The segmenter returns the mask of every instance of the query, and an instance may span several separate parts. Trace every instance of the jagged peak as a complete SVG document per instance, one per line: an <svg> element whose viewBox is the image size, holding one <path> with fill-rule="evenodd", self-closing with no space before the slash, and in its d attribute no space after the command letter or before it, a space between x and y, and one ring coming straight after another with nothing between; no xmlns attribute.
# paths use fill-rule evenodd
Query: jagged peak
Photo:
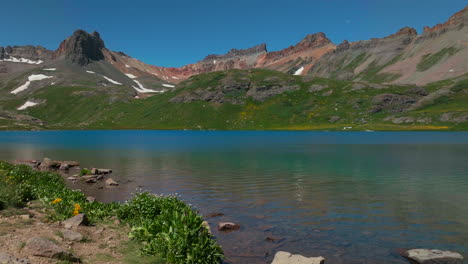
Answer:
<svg viewBox="0 0 468 264"><path fill-rule="evenodd" d="M100 34L95 31L91 34L83 30L78 29L69 37L62 42L57 50L55 51L56 57L64 57L74 63L81 65L86 65L92 61L96 61L104 59L104 55L102 51L105 47L104 41L101 38Z"/></svg>
<svg viewBox="0 0 468 264"><path fill-rule="evenodd" d="M384 38L390 38L402 36L414 36L418 35L417 30L411 27L406 26L406 27L401 28L400 30L395 33L390 35Z"/></svg>
<svg viewBox="0 0 468 264"><path fill-rule="evenodd" d="M337 53L338 52L343 51L349 49L349 48L351 45L348 40L343 40L343 42L339 44L336 48Z"/></svg>
<svg viewBox="0 0 468 264"><path fill-rule="evenodd" d="M307 42L316 41L318 39L329 39L326 36L326 34L322 32L319 32L315 33L306 35L302 41L309 41Z"/></svg>
<svg viewBox="0 0 468 264"><path fill-rule="evenodd" d="M266 45L267 44L263 43L253 47L245 49L231 49L227 54L221 55L217 55L211 54L213 55L208 55L204 60L225 59L231 58L239 56L246 56L253 55L261 53L266 53L267 51Z"/></svg>
<svg viewBox="0 0 468 264"><path fill-rule="evenodd" d="M446 22L439 24L436 25L432 27L426 26L424 28L424 33L429 32L433 32L445 29L450 26L454 25L458 25L468 21L468 6L465 7L465 8L451 16Z"/></svg>

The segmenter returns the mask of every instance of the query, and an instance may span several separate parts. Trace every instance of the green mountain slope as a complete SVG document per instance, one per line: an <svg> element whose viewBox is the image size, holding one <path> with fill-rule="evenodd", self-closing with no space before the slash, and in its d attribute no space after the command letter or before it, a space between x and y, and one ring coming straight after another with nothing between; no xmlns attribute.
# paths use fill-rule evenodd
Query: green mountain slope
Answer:
<svg viewBox="0 0 468 264"><path fill-rule="evenodd" d="M50 86L36 91L27 97L45 102L22 111L15 110L26 100L14 98L1 100L0 129L6 130L27 129L196 129L299 130L468 130L468 79L460 78L433 83L422 87L411 85L397 86L316 78L306 82L302 77L269 70L231 70L196 75L178 85L175 90L138 100L131 98L122 88L95 89L82 86Z"/></svg>

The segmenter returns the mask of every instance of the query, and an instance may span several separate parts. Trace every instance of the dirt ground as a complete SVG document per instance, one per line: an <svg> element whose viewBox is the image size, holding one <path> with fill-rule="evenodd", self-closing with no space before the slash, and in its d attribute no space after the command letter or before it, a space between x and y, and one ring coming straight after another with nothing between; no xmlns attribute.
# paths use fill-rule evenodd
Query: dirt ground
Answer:
<svg viewBox="0 0 468 264"><path fill-rule="evenodd" d="M83 235L82 241L65 241L62 231L65 228L57 222L53 223L48 222L46 215L46 209L38 202L33 202L28 207L21 209L8 209L0 212L0 252L12 256L16 258L28 260L30 264L70 263L65 261L31 255L27 250L26 241L33 237L38 237L47 239L53 242L62 248L80 257L82 263L162 263L157 258L140 256L140 243L128 239L129 227L121 224L116 220L112 222L100 223L93 226L80 226L74 230Z"/></svg>

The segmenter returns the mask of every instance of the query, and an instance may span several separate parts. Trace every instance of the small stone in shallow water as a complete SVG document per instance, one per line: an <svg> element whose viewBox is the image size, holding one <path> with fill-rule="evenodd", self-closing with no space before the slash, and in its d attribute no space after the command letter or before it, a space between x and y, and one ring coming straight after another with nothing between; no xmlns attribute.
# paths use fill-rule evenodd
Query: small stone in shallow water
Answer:
<svg viewBox="0 0 468 264"><path fill-rule="evenodd" d="M445 251L434 249L413 249L407 250L401 249L399 251L400 255L408 259L414 263L421 264L463 264L463 256L457 252Z"/></svg>
<svg viewBox="0 0 468 264"><path fill-rule="evenodd" d="M321 257L312 257L308 258L301 255L294 255L290 253L282 251L278 251L275 255L273 262L270 264L324 264L325 262L325 258Z"/></svg>
<svg viewBox="0 0 468 264"><path fill-rule="evenodd" d="M230 222L220 222L218 225L218 230L221 231L225 231L229 232L230 231L234 231L240 229L240 225Z"/></svg>
<svg viewBox="0 0 468 264"><path fill-rule="evenodd" d="M119 185L118 183L111 178L109 178L105 181L107 185L111 186L115 186Z"/></svg>
<svg viewBox="0 0 468 264"><path fill-rule="evenodd" d="M216 213L211 213L207 214L205 218L212 218L217 217L224 216L224 213L220 213L214 212Z"/></svg>

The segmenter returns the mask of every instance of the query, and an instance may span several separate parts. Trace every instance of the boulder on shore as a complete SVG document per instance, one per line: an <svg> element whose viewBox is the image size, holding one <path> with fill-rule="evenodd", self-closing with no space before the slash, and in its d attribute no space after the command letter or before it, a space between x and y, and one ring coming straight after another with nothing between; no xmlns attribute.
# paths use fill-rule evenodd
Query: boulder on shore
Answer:
<svg viewBox="0 0 468 264"><path fill-rule="evenodd" d="M63 237L64 240L69 241L74 241L78 242L83 240L84 238L82 234L75 231L70 230L66 229L62 229L60 232L62 233Z"/></svg>
<svg viewBox="0 0 468 264"><path fill-rule="evenodd" d="M273 262L270 264L324 264L325 262L325 258L321 257L312 257L308 258L301 255L294 255L290 253L282 251L278 251L275 255Z"/></svg>
<svg viewBox="0 0 468 264"><path fill-rule="evenodd" d="M0 264L30 264L29 260L25 259L20 259L9 255L2 252L0 252Z"/></svg>
<svg viewBox="0 0 468 264"><path fill-rule="evenodd" d="M34 237L26 241L26 248L30 253L31 255L43 257L52 258L73 262L81 262L79 258L73 254L63 249L50 240L44 238Z"/></svg>
<svg viewBox="0 0 468 264"><path fill-rule="evenodd" d="M79 226L85 226L89 224L89 222L85 214L79 214L77 215L72 217L66 220L61 223L66 229L76 228Z"/></svg>
<svg viewBox="0 0 468 264"><path fill-rule="evenodd" d="M75 167L80 165L79 162L73 161L62 161L52 160L48 158L45 158L39 163L38 168L41 170L47 170L56 169L63 170L67 170L72 167Z"/></svg>
<svg viewBox="0 0 468 264"><path fill-rule="evenodd" d="M408 250L400 249L399 251L400 255L408 259L413 263L420 264L463 264L463 256L457 252L445 251L434 249L412 249Z"/></svg>

